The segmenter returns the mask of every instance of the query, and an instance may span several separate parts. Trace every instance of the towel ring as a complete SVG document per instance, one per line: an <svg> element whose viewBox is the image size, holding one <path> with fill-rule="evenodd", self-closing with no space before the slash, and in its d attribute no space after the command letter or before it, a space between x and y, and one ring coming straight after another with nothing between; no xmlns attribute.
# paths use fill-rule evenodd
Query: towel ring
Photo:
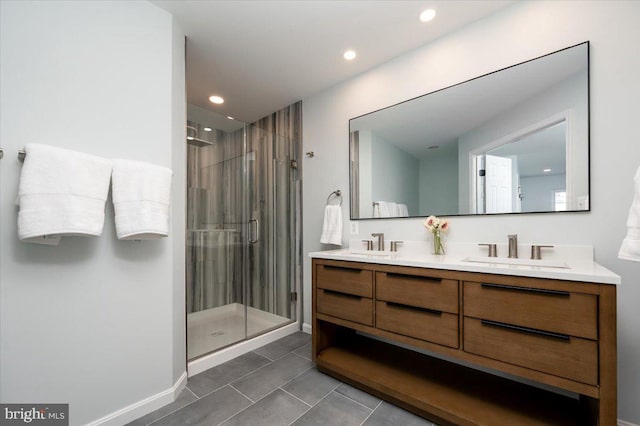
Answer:
<svg viewBox="0 0 640 426"><path fill-rule="evenodd" d="M339 198L339 203L340 207L342 205L342 201L341 190L340 191L339 189L332 192L331 192L327 198L327 200L326 204L329 205L329 202L332 196L335 196Z"/></svg>

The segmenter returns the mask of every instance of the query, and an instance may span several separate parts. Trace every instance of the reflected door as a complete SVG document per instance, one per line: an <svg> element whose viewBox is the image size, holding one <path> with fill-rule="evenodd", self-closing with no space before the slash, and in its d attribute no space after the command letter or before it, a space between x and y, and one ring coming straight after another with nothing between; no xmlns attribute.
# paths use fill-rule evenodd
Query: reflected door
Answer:
<svg viewBox="0 0 640 426"><path fill-rule="evenodd" d="M512 211L512 160L509 158L487 155L485 156L486 178L485 182L486 192L486 213L507 213Z"/></svg>

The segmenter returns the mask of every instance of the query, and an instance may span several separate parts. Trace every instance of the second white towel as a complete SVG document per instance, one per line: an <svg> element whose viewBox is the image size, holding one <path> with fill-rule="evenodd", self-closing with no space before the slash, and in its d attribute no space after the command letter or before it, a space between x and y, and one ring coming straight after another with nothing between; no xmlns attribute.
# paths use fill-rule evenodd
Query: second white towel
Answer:
<svg viewBox="0 0 640 426"><path fill-rule="evenodd" d="M117 237L122 240L143 240L160 238L168 235L172 171L168 168L138 161L128 160L113 160L112 195L115 211L115 221Z"/></svg>
<svg viewBox="0 0 640 426"><path fill-rule="evenodd" d="M341 246L342 244L342 229L343 225L342 220L342 210L340 205L328 205L325 207L323 228L320 240L321 244L331 244Z"/></svg>
<svg viewBox="0 0 640 426"><path fill-rule="evenodd" d="M634 178L634 187L635 189L634 196L627 220L627 234L620 247L618 257L622 259L640 262L640 169L639 167Z"/></svg>

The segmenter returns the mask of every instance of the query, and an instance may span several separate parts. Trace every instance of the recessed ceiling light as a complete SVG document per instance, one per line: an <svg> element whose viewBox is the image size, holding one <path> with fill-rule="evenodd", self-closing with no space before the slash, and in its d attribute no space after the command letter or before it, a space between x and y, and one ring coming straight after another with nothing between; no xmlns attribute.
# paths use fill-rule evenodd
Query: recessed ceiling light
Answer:
<svg viewBox="0 0 640 426"><path fill-rule="evenodd" d="M436 15L436 13L434 9L425 9L420 15L419 19L423 22L428 22L432 20Z"/></svg>
<svg viewBox="0 0 640 426"><path fill-rule="evenodd" d="M210 102L214 103L215 104L220 104L224 103L224 99L222 97L215 95L209 97Z"/></svg>
<svg viewBox="0 0 640 426"><path fill-rule="evenodd" d="M550 168L546 168L548 169L544 169L543 172L547 173L552 171L551 170Z"/></svg>
<svg viewBox="0 0 640 426"><path fill-rule="evenodd" d="M187 136L187 139L190 140L194 140L194 137L190 136Z"/></svg>
<svg viewBox="0 0 640 426"><path fill-rule="evenodd" d="M343 57L347 60L351 60L355 59L356 55L356 52L353 50L348 50L344 52Z"/></svg>
<svg viewBox="0 0 640 426"><path fill-rule="evenodd" d="M211 132L212 130L211 128L207 127L203 128L203 130L207 132Z"/></svg>
<svg viewBox="0 0 640 426"><path fill-rule="evenodd" d="M234 117L230 116L227 116L228 119L233 120L234 120Z"/></svg>

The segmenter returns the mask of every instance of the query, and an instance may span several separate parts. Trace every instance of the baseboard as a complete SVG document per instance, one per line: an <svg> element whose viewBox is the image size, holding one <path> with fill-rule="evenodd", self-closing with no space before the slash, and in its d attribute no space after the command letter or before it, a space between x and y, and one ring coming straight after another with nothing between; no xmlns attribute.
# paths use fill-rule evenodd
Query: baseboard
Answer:
<svg viewBox="0 0 640 426"><path fill-rule="evenodd" d="M187 384L187 372L184 372L178 380L172 387L138 402L128 406L99 419L88 424L88 426L96 426L100 425L115 426L119 426L130 422L136 419L152 412L174 401Z"/></svg>
<svg viewBox="0 0 640 426"><path fill-rule="evenodd" d="M304 323L302 325L302 331L308 334L312 334L312 328L310 324Z"/></svg>
<svg viewBox="0 0 640 426"><path fill-rule="evenodd" d="M618 420L617 425L620 426L637 426L639 425L629 422L619 419Z"/></svg>
<svg viewBox="0 0 640 426"><path fill-rule="evenodd" d="M191 377L246 353L250 352L260 347L286 336L300 331L300 326L299 321L254 338L220 350L211 354L197 359L188 363L188 376Z"/></svg>

